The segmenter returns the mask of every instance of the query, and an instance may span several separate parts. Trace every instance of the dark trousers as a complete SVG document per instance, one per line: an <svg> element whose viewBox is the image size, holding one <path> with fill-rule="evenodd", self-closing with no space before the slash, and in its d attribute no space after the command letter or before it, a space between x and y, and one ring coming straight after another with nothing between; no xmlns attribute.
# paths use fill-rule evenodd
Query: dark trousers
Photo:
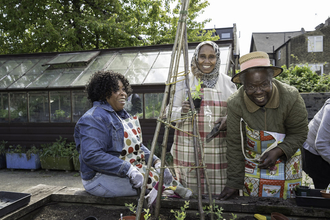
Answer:
<svg viewBox="0 0 330 220"><path fill-rule="evenodd" d="M303 170L313 179L314 185L316 189L326 189L326 188L330 183L330 164L321 157L321 156L313 154L307 150L303 148L302 149L302 156Z"/></svg>

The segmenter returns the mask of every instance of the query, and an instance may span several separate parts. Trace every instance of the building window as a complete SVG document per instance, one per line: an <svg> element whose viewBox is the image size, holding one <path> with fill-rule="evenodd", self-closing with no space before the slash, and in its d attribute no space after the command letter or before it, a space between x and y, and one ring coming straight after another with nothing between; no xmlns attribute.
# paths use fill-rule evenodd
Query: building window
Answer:
<svg viewBox="0 0 330 220"><path fill-rule="evenodd" d="M308 52L323 52L323 36L309 36L308 39Z"/></svg>
<svg viewBox="0 0 330 220"><path fill-rule="evenodd" d="M230 39L230 33L221 33L221 39Z"/></svg>
<svg viewBox="0 0 330 220"><path fill-rule="evenodd" d="M278 53L278 60L282 59L281 58L281 50L279 50Z"/></svg>
<svg viewBox="0 0 330 220"><path fill-rule="evenodd" d="M308 66L311 70L315 72L319 75L323 75L324 72L323 63L309 63ZM305 65L302 64L298 64L300 65L296 65L301 67Z"/></svg>

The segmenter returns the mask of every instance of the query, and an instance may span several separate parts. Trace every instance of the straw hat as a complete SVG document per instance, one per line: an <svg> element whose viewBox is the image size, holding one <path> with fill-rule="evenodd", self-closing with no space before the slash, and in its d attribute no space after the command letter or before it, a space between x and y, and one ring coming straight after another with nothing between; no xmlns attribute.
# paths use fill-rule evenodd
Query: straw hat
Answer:
<svg viewBox="0 0 330 220"><path fill-rule="evenodd" d="M264 68L271 68L275 71L273 77L275 77L279 75L283 70L282 68L274 66L270 66L270 62L268 54L264 52L260 51L256 51L245 55L240 58L239 60L241 71L232 77L232 82L237 83L241 83L239 78L240 74L245 73L248 69L253 68L263 67Z"/></svg>

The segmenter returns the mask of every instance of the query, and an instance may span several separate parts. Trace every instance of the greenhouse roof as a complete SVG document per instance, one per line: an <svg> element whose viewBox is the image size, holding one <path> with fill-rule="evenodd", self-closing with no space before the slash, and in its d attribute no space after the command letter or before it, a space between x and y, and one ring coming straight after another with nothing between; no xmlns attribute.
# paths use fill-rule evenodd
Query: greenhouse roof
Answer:
<svg viewBox="0 0 330 220"><path fill-rule="evenodd" d="M0 55L0 91L17 90L47 89L84 87L92 74L99 70L111 70L121 73L126 76L132 85L160 84L164 85L168 76L170 66L172 50L173 45L160 45L156 46L121 48L102 50L71 52L53 53L42 53L14 55ZM221 65L220 72L227 73L231 59L232 50L231 41L216 41L220 47L221 53ZM188 45L189 61L189 68L191 59L197 43L192 43ZM179 72L184 70L183 56L180 56L179 68Z"/></svg>

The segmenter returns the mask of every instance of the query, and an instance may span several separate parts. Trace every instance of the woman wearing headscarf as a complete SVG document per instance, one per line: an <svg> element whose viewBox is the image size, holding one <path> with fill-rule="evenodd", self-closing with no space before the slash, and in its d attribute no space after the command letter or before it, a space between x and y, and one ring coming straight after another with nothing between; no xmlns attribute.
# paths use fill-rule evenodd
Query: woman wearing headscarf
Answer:
<svg viewBox="0 0 330 220"><path fill-rule="evenodd" d="M210 41L206 41L199 44L196 48L191 63L191 73L189 73L189 86L192 93L196 92L196 86L201 88L201 105L199 109L196 113L198 122L198 138L203 152L199 154L199 158L204 160L207 169L207 173L210 183L211 193L216 195L220 194L226 182L226 170L227 166L226 153L226 136L227 98L237 90L236 86L231 82L231 78L225 74L220 72L220 50L217 44ZM193 136L187 133L193 134L193 123L191 118L185 118L191 114L191 108L187 96L187 89L185 80L177 83L176 88L171 116L172 121L176 122L176 127L174 139L171 151L177 178L186 187L197 193L197 182L196 167L199 167L195 163ZM221 121L219 134L212 139L207 141L207 136L212 130L216 124ZM208 194L205 176L203 173L201 179L202 194Z"/></svg>

